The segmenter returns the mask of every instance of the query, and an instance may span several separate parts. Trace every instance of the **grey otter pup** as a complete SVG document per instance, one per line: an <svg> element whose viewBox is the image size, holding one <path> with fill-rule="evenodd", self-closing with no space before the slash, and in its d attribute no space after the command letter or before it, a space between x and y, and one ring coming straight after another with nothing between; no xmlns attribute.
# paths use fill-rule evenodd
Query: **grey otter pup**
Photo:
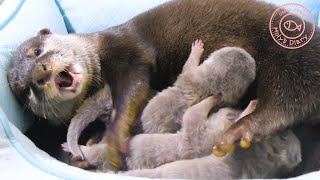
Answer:
<svg viewBox="0 0 320 180"><path fill-rule="evenodd" d="M129 148L130 152L126 160L127 165L129 169L154 168L166 163L175 161L181 159L189 159L201 156L203 154L210 154L215 138L222 130L226 130L239 115L240 111L235 110L228 108L221 109L211 117L207 122L208 114L211 108L218 105L221 101L221 97L209 97L197 104L189 108L189 109L184 116L183 127L180 132L173 134L166 133L164 134L140 134L133 137L132 138L129 143ZM92 165L99 167L104 163L104 159L100 158L107 155L105 150L108 145L102 142L91 146L80 146L84 156L84 159ZM68 142L62 145L65 151L71 152L70 146ZM198 140L202 142L200 146ZM198 131L202 128L201 132ZM194 120L198 118L200 120ZM215 129L220 129L216 131Z"/></svg>
<svg viewBox="0 0 320 180"><path fill-rule="evenodd" d="M143 111L141 118L143 128L146 133L164 133L168 132L173 133L179 130L181 126L182 117L187 108L205 98L213 95L213 96L221 94L222 96L222 100L226 106L233 106L237 104L244 94L251 83L254 81L256 73L256 65L254 60L251 55L241 48L233 47L225 47L214 52L198 67L203 50L204 45L201 40L197 40L192 45L192 49L188 59L184 65L182 74L178 76L174 86L164 90L151 99Z"/></svg>
<svg viewBox="0 0 320 180"><path fill-rule="evenodd" d="M135 164L137 168L130 169L130 171L121 173L125 175L155 178L209 179L231 179L254 178L273 178L280 177L285 174L292 171L301 161L301 152L300 143L298 139L290 130L280 133L274 137L262 143L253 145L253 148L248 151L240 150L223 158L219 158L208 154L213 144L217 143L219 139L223 134L233 123L231 120L239 119L252 113L257 105L257 101L251 101L246 109L239 115L240 112L228 108L224 108L213 114L207 119L207 115L213 104L218 104L208 98L189 108L184 115L182 132L183 136L183 141L171 141L171 145L167 143L155 146L159 148L150 147L148 139L145 141L132 142L131 155L127 159L128 163ZM165 164L155 168L151 164L167 157L173 157L176 155L173 150L170 154L171 146L176 146L175 152L183 149L185 154L182 159L186 159ZM149 151L162 151L163 155L157 154L156 158L151 158ZM145 164L144 160L148 159L150 164ZM145 137L153 135L145 134ZM136 158L135 154L141 154Z"/></svg>
<svg viewBox="0 0 320 180"><path fill-rule="evenodd" d="M242 149L234 153L222 158L216 157L212 155L202 157L193 159L176 161L171 163L165 164L154 169L149 169L149 168L133 170L122 173L123 175L153 178L176 179L235 179L266 178L278 178L292 171L301 161L301 154L300 143L296 136L289 130L280 133L274 137L259 144L255 144L252 148L246 151ZM279 149L276 151L273 149Z"/></svg>
<svg viewBox="0 0 320 180"><path fill-rule="evenodd" d="M219 98L210 97L189 108L184 115L182 125L182 130L175 134L142 134L134 136L129 143L130 152L126 160L129 171L119 173L125 175L158 178L215 179L222 178L270 178L279 177L294 168L301 160L300 144L297 138L289 131L282 133L263 143L254 145L250 151L239 150L234 154L222 158L218 158L211 155L212 147L229 127L233 124L235 120L251 113L254 109L256 105L256 101L251 101L247 108L242 112L229 108L223 108L207 118L210 109L220 103ZM89 163L98 167L102 167L106 154L105 150L108 145L100 143L92 146L80 146L85 158ZM65 143L63 146L69 152L68 147ZM281 149L275 152L274 149Z"/></svg>

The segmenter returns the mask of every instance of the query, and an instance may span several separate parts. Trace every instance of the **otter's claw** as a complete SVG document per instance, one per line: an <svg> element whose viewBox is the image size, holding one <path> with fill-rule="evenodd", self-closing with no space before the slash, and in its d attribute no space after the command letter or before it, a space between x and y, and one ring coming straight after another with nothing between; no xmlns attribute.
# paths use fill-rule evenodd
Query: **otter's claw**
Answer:
<svg viewBox="0 0 320 180"><path fill-rule="evenodd" d="M242 138L241 137L240 143L240 147L245 148L243 149L248 149L251 145L251 143L253 138L253 134L250 132L246 132Z"/></svg>
<svg viewBox="0 0 320 180"><path fill-rule="evenodd" d="M249 141L245 138L241 138L240 143L240 147L245 148L243 149L248 149L251 145L251 141Z"/></svg>
<svg viewBox="0 0 320 180"><path fill-rule="evenodd" d="M224 138L222 142L229 142L227 143L221 143L215 146L213 150L213 154L218 157L222 157L226 155L227 153L231 153L235 151L236 147L237 146L232 143L236 141L234 140L238 138L230 138L230 135L228 134L227 133L225 137L229 137L229 140L228 138ZM271 137L271 135L261 136L263 135L253 135L253 133L249 132L247 132L242 135L241 136L239 146L244 149L249 149L253 142L254 143L258 143L264 140L270 139Z"/></svg>
<svg viewBox="0 0 320 180"><path fill-rule="evenodd" d="M254 136L250 134L248 138L248 135L245 139L244 136L242 139L241 137L240 145L242 148L247 149L251 146L252 143L258 143L264 140L267 140L271 138L273 136L269 135L264 136L258 135L254 135Z"/></svg>
<svg viewBox="0 0 320 180"><path fill-rule="evenodd" d="M213 154L217 157L222 157L226 155L226 152L222 151L219 147L218 149L218 146L214 146L216 147L213 147Z"/></svg>
<svg viewBox="0 0 320 180"><path fill-rule="evenodd" d="M230 144L226 144L222 143L218 145L216 145L213 149L213 154L218 157L222 157L226 155L228 153L232 153L234 152L236 147L234 146L236 145Z"/></svg>
<svg viewBox="0 0 320 180"><path fill-rule="evenodd" d="M219 149L220 149L225 152L228 153L233 153L235 150L235 145L231 144L220 144Z"/></svg>
<svg viewBox="0 0 320 180"><path fill-rule="evenodd" d="M223 151L225 154L228 153L235 151L235 147L234 143L238 140L240 140L240 147L246 149L250 147L252 142L258 142L262 141L262 136L258 135L253 132L249 122L243 119L254 111L258 102L257 100L252 100L247 107L240 115L239 119L237 120L235 124L232 125L230 129L226 131L222 138L221 143L216 146L216 153L214 153L216 156L220 157L224 154L222 152L218 153L219 151L217 150Z"/></svg>

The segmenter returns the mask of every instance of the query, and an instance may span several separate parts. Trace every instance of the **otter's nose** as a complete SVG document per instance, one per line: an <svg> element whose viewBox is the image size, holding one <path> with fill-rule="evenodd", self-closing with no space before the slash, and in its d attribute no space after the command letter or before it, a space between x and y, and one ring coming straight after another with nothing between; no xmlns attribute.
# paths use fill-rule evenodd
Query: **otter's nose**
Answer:
<svg viewBox="0 0 320 180"><path fill-rule="evenodd" d="M52 76L52 71L48 69L47 65L43 64L37 64L35 67L33 74L33 82L38 85L41 86L45 85L49 80L50 82L51 74Z"/></svg>

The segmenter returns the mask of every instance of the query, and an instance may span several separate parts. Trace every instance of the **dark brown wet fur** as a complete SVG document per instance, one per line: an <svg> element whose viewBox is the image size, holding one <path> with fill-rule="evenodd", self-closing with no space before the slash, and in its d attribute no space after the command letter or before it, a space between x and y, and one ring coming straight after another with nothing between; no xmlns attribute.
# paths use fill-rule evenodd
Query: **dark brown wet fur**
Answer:
<svg viewBox="0 0 320 180"><path fill-rule="evenodd" d="M241 1L225 0L219 1L193 0L187 1L180 0L170 2L141 14L125 24L115 28L108 29L105 33L111 33L116 29L125 34L136 38L136 44L140 45L141 50L151 52L149 58L156 57L155 59L143 59L143 62L156 62L156 72L153 72L150 80L153 88L161 89L171 84L181 71L183 64L189 53L189 44L196 38L202 39L206 45L204 54L205 58L209 53L226 46L238 46L249 52L257 62L256 93L259 100L257 108L251 116L246 116L231 127L222 140L223 142L232 144L243 136L248 131L254 135L258 133L262 135L267 135L286 128L301 121L305 121L316 112L320 110L320 71L320 33L317 27L311 41L303 47L295 50L291 50L280 47L272 38L269 31L269 20L276 8L264 2L259 2L248 0ZM307 23L305 28L311 28L311 24ZM122 38L117 38L120 42ZM137 55L141 55L139 50ZM108 52L109 49L103 51Z"/></svg>
<svg viewBox="0 0 320 180"><path fill-rule="evenodd" d="M256 95L259 100L256 110L249 116L243 118L232 126L226 133L221 142L232 144L243 136L248 131L253 134L268 135L303 121L307 121L309 116L320 110L320 33L317 27L315 31L314 36L308 44L301 48L294 50L285 49L278 45L272 38L269 31L269 20L276 7L267 3L250 0L176 0L164 4L139 15L126 23L88 36L99 35L100 39L98 51L101 62L103 78L111 85L114 106L117 110L113 131L109 135L109 141L113 148L109 157L116 157L112 160L109 160L114 167L118 168L117 154L126 152L125 142L127 137L130 136L129 131L147 101L150 87L160 90L172 84L180 72L190 52L190 44L196 39L202 39L205 45L204 59L212 52L225 46L241 47L251 54L257 64L257 71L256 84L249 91ZM311 28L311 24L306 22L306 28Z"/></svg>

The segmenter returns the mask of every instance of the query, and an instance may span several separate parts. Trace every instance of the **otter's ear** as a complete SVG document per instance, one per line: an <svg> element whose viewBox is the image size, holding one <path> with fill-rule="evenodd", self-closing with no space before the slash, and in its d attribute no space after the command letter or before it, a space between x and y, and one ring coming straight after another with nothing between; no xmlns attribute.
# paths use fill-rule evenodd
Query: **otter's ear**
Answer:
<svg viewBox="0 0 320 180"><path fill-rule="evenodd" d="M49 30L51 29L46 28L41 30L40 30L37 35L38 36L51 34L53 33Z"/></svg>

